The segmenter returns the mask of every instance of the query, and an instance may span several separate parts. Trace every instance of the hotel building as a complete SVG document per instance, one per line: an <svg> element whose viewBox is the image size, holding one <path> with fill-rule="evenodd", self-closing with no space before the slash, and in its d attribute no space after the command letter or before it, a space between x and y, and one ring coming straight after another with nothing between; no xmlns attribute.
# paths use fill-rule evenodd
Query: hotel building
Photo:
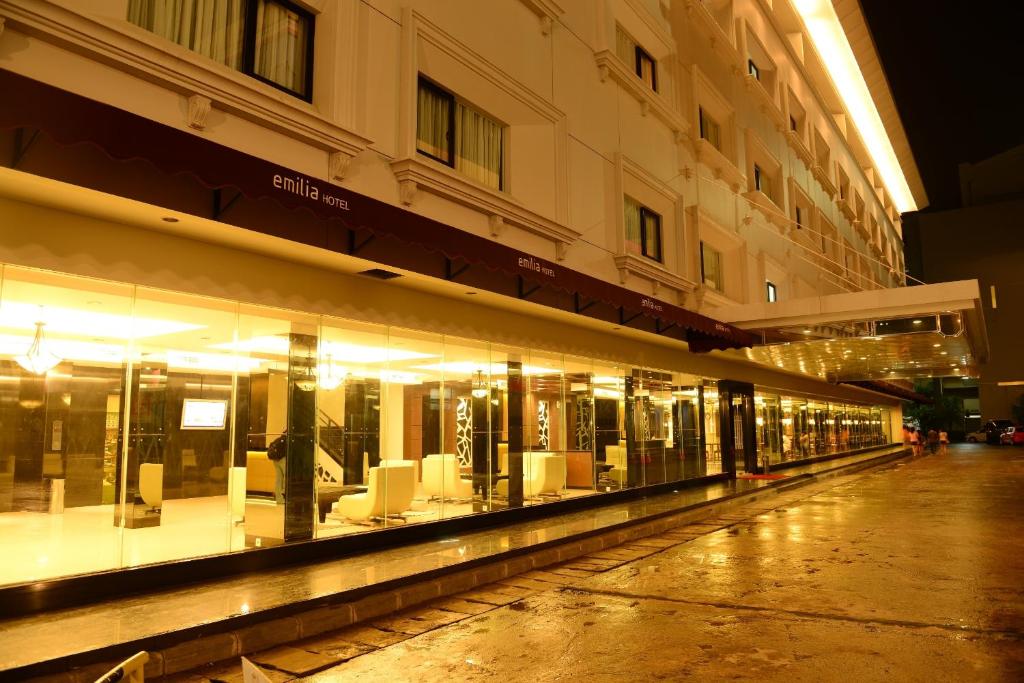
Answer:
<svg viewBox="0 0 1024 683"><path fill-rule="evenodd" d="M906 288L899 214L927 201L856 0L137 0L0 0L0 553L0 589L186 560L210 576L224 557L288 560L290 553L342 552L677 486L774 471L793 463L902 442L900 378L973 372L986 349L974 281Z"/></svg>

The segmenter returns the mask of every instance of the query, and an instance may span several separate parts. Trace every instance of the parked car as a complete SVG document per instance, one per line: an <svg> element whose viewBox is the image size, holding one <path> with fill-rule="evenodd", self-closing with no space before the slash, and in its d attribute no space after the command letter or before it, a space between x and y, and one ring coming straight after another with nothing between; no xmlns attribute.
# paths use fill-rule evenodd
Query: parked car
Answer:
<svg viewBox="0 0 1024 683"><path fill-rule="evenodd" d="M1012 421L1004 419L1002 420L990 420L985 423L982 428L986 435L985 439L986 443L996 445L1001 443L1001 434L1009 427L1014 426Z"/></svg>
<svg viewBox="0 0 1024 683"><path fill-rule="evenodd" d="M1000 436L1000 445L1024 445L1024 427L1018 426L1011 426L1006 428Z"/></svg>
<svg viewBox="0 0 1024 683"><path fill-rule="evenodd" d="M987 432L983 429L976 431L967 433L966 437L966 441L970 443L976 443L980 442L985 443L987 436Z"/></svg>

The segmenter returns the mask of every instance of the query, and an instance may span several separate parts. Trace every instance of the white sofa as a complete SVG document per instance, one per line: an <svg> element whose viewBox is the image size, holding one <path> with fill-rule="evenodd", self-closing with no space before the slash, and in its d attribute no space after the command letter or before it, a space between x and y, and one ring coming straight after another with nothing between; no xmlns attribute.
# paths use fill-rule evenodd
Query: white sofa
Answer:
<svg viewBox="0 0 1024 683"><path fill-rule="evenodd" d="M550 452L536 451L523 453L523 491L525 497L535 497L545 494L559 494L565 489L566 481L566 456ZM503 479L497 482L496 491L499 495L508 496L508 481Z"/></svg>
<svg viewBox="0 0 1024 683"><path fill-rule="evenodd" d="M422 462L423 484L423 492L428 498L449 499L462 499L471 498L473 494L473 487L472 480L463 479L460 475L460 469L459 462L455 454L428 454Z"/></svg>
<svg viewBox="0 0 1024 683"><path fill-rule="evenodd" d="M355 522L401 514L409 509L414 495L415 487L415 470L413 461L399 460L382 460L380 466L369 468L367 492L343 496L336 502L332 504L332 512Z"/></svg>

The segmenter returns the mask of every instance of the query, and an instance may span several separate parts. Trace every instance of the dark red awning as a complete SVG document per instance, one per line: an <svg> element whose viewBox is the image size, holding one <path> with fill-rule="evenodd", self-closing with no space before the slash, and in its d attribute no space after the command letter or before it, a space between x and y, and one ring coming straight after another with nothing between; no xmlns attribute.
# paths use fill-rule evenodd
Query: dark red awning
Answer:
<svg viewBox="0 0 1024 683"><path fill-rule="evenodd" d="M696 313L588 275L364 195L213 142L202 137L4 70L0 70L0 91L5 95L0 108L0 128L39 128L61 144L93 143L115 160L145 160L167 174L188 174L210 189L233 189L250 199L269 198L288 209L309 211L321 218L341 221L349 229L387 235L408 244L527 280L533 284L566 292L614 306L634 316L641 315L658 320L658 328L676 326L686 330L689 347L695 352L752 346L756 339L750 333Z"/></svg>

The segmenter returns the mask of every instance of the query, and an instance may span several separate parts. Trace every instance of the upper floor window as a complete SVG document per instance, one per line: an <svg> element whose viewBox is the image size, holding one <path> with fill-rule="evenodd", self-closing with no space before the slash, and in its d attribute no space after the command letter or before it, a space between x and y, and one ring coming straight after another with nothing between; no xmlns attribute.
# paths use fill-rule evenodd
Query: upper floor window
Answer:
<svg viewBox="0 0 1024 683"><path fill-rule="evenodd" d="M722 257L721 252L710 247L702 241L700 242L701 270L702 282L708 287L722 292L724 281L722 267Z"/></svg>
<svg viewBox="0 0 1024 683"><path fill-rule="evenodd" d="M662 258L661 216L627 196L624 200L625 210L625 240L627 252L639 254L660 262Z"/></svg>
<svg viewBox="0 0 1024 683"><path fill-rule="evenodd" d="M703 107L699 107L699 127L700 137L709 142L712 146L721 151L721 127L714 119L709 116Z"/></svg>
<svg viewBox="0 0 1024 683"><path fill-rule="evenodd" d="M651 55L646 51L617 24L616 29L616 52L619 58L628 65L632 66L637 76L653 91L658 92L657 71L657 63Z"/></svg>
<svg viewBox="0 0 1024 683"><path fill-rule="evenodd" d="M502 190L503 142L503 126L478 110L462 102L450 93L424 78L420 78L418 88L417 123L417 151L451 167L463 174L495 189Z"/></svg>
<svg viewBox="0 0 1024 683"><path fill-rule="evenodd" d="M761 75L759 68L752 59L748 59L748 73L756 79L760 81Z"/></svg>
<svg viewBox="0 0 1024 683"><path fill-rule="evenodd" d="M775 284L770 281L766 281L766 296L767 302L772 303L777 302L777 288Z"/></svg>
<svg viewBox="0 0 1024 683"><path fill-rule="evenodd" d="M754 183L754 189L766 195L774 201L774 195L770 176L756 163L753 167Z"/></svg>
<svg viewBox="0 0 1024 683"><path fill-rule="evenodd" d="M850 190L850 181L848 176L842 167L837 164L838 195L840 200L844 201L849 198Z"/></svg>
<svg viewBox="0 0 1024 683"><path fill-rule="evenodd" d="M312 99L312 76L314 19L312 14L285 0L180 0L173 2L166 0L129 0L128 13L129 21L164 38L308 101Z"/></svg>

